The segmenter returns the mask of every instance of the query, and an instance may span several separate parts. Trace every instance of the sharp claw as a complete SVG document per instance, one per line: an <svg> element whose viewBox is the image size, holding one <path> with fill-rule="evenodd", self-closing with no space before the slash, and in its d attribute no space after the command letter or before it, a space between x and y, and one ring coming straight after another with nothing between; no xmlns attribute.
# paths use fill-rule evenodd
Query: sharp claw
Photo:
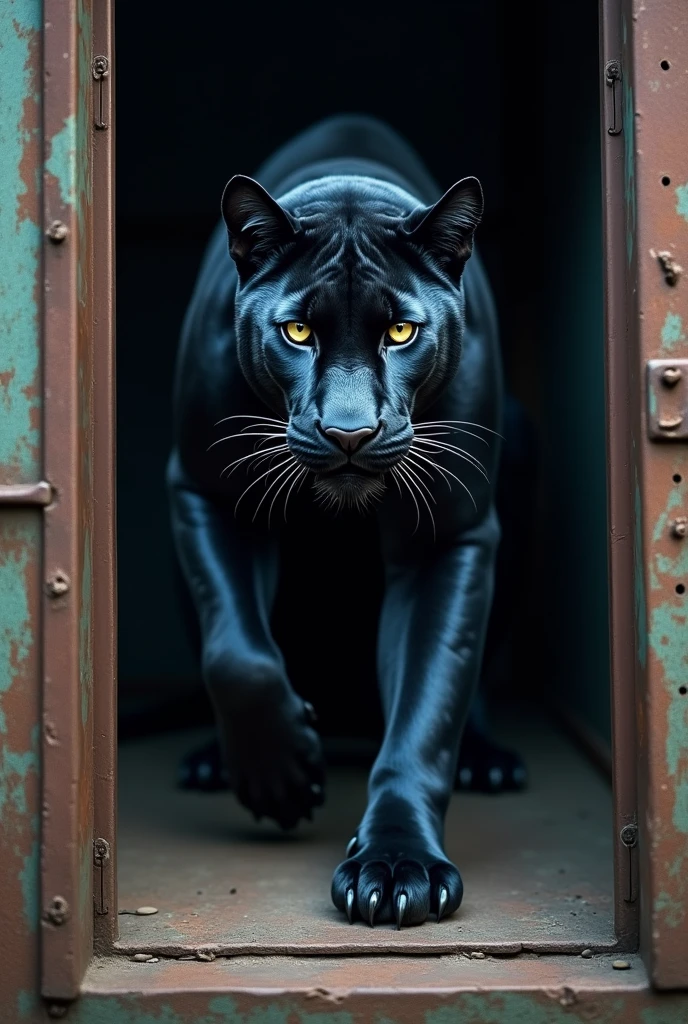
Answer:
<svg viewBox="0 0 688 1024"><path fill-rule="evenodd" d="M347 858L351 856L356 847L357 843L357 836L354 835L350 840L347 845L345 855Z"/></svg>
<svg viewBox="0 0 688 1024"><path fill-rule="evenodd" d="M441 920L447 905L448 899L448 890L444 885L439 887L438 901L437 922Z"/></svg>
<svg viewBox="0 0 688 1024"><path fill-rule="evenodd" d="M371 895L369 901L368 914L369 912L369 923L372 928L374 925L374 916L380 898L380 894L378 890L374 890Z"/></svg>
<svg viewBox="0 0 688 1024"><path fill-rule="evenodd" d="M396 910L396 918L397 930L401 930L402 923L408 901L406 893L400 893L397 899Z"/></svg>
<svg viewBox="0 0 688 1024"><path fill-rule="evenodd" d="M347 889L346 896L346 912L349 923L353 924L354 891L352 887Z"/></svg>

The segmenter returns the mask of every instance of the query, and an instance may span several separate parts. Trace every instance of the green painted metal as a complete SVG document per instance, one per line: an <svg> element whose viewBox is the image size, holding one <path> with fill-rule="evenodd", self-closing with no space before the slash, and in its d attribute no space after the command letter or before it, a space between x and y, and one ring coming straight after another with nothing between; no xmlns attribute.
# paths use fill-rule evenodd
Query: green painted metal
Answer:
<svg viewBox="0 0 688 1024"><path fill-rule="evenodd" d="M40 122L38 117L40 80L37 60L41 17L41 0L5 0L0 6L0 240L0 427L0 483L29 483L39 479L40 457L39 440L40 392L37 338L40 300L39 271L41 232L36 199L39 189Z"/></svg>
<svg viewBox="0 0 688 1024"><path fill-rule="evenodd" d="M0 509L0 903L2 907L0 937L0 1020L29 1019L37 1007L40 794L39 783L40 678L38 661L40 585L41 513L37 510ZM41 306L41 118L40 31L42 23L42 0L3 0L0 11L0 484L34 483L41 479L41 396L39 339Z"/></svg>
<svg viewBox="0 0 688 1024"><path fill-rule="evenodd" d="M454 994L410 993L404 996L344 994L337 1000L345 1005L315 1010L308 1007L309 997L271 996L199 995L180 1009L179 1000L169 995L150 999L133 994L104 997L85 996L69 1015L74 1024L235 1024L591 1024L684 1024L688 1016L688 996L667 996L655 998L641 988L627 994L617 991L596 994L594 998L580 998L571 989L549 993L534 990Z"/></svg>

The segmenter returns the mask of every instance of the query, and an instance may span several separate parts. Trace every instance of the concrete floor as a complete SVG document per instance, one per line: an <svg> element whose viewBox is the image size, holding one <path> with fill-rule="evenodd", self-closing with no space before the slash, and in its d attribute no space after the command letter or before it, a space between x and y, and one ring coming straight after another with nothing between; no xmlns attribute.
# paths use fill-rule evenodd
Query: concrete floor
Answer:
<svg viewBox="0 0 688 1024"><path fill-rule="evenodd" d="M525 754L532 778L527 793L499 796L455 795L447 820L447 851L461 869L466 894L460 910L447 920L397 932L389 926L348 925L329 902L330 879L364 807L366 773L355 768L330 772L326 804L313 822L286 836L269 824L256 824L229 794L203 795L174 789L174 774L179 755L203 738L197 733L180 733L126 743L120 751L119 790L119 949L178 956L202 950L235 955L417 953L436 954L475 950L509 953L524 951L557 953L609 949L614 945L612 907L611 790L605 781L557 730L541 721L511 726L502 737ZM151 904L159 913L144 918L123 912Z"/></svg>

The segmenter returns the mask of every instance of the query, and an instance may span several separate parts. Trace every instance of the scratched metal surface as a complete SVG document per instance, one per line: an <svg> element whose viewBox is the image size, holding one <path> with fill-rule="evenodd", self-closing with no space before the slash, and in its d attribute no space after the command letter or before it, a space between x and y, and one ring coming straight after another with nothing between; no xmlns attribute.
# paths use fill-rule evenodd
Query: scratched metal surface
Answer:
<svg viewBox="0 0 688 1024"><path fill-rule="evenodd" d="M613 956L599 956L589 960L568 956L528 956L506 959L487 958L479 962L460 955L413 960L397 957L347 959L249 957L203 963L161 961L156 964L140 964L121 959L96 962L86 976L81 1002L69 1013L76 1024L141 1024L146 1021L168 1024L455 1024L647 1024L683 1024L688 1017L688 996L651 994L640 957L627 955L628 971L613 970Z"/></svg>
<svg viewBox="0 0 688 1024"><path fill-rule="evenodd" d="M91 153L93 116L93 80L91 72L91 0L44 0L43 62L44 162L43 187L44 225L62 224L64 237L57 243L46 239L43 254L45 304L43 324L44 472L54 489L54 499L44 512L43 556L46 580L58 573L68 581L59 595L45 588L43 611L43 712L42 927L41 985L44 995L73 998L92 954L93 916L93 543L93 436L93 278ZM57 917L53 911L55 906L63 908Z"/></svg>
<svg viewBox="0 0 688 1024"><path fill-rule="evenodd" d="M641 696L639 726L644 784L640 818L643 877L641 913L653 980L660 988L688 987L688 584L688 538L675 537L671 526L677 516L688 514L688 449L684 441L649 441L646 430L646 411L645 364L651 358L688 359L688 24L684 0L665 0L659 5L635 0L624 24L629 73L625 81L625 121L627 225L627 256L637 275L637 372L640 413L636 424L635 493L638 512L635 542L638 560L645 570L636 579ZM683 265L672 282L665 268ZM656 400L661 403L666 399L660 387Z"/></svg>
<svg viewBox="0 0 688 1024"><path fill-rule="evenodd" d="M461 867L467 892L462 909L448 921L396 932L390 927L349 926L329 903L329 880L364 807L365 774L353 772L332 773L326 805L314 824L285 839L268 824L258 824L229 796L183 793L172 788L177 758L197 737L185 733L127 744L120 750L119 853L120 911L153 904L160 913L147 917L121 914L119 950L178 953L201 948L236 953L256 950L291 953L397 951L425 954L458 949L547 950L609 948L615 942L612 922L611 795L607 784L556 731L525 725L507 739L524 750L534 779L528 793L493 798L470 795L454 797L448 820L448 851Z"/></svg>
<svg viewBox="0 0 688 1024"><path fill-rule="evenodd" d="M40 787L39 770L40 733L40 573L41 513L35 508L14 508L0 507L0 922L0 1019L18 1021L36 1005L38 943ZM41 393L39 336L42 288L40 274L41 228L40 176L36 172L41 153L40 42L41 10L40 0L15 0L0 4L0 334L0 485L35 484L40 480L40 439Z"/></svg>

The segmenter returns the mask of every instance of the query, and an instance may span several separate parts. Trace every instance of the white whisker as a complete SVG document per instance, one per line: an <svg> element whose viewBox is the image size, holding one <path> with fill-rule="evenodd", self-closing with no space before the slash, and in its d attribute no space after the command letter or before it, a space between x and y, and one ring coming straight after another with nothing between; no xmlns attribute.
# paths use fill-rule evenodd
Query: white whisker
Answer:
<svg viewBox="0 0 688 1024"><path fill-rule="evenodd" d="M234 512L235 516L240 502L248 492L251 489L273 470L271 466L267 471L260 476L247 487L242 493L236 503ZM291 454L287 459L280 463L274 468L278 469L294 459L294 458Z"/></svg>
<svg viewBox="0 0 688 1024"><path fill-rule="evenodd" d="M421 481L410 467L402 460L398 467L401 472L410 476L410 483L416 487L417 492L425 504L431 519L433 534L433 540L436 540L436 529L434 517L430 506L424 494L419 485ZM422 485L427 489L426 485ZM432 500L435 500L433 496Z"/></svg>
<svg viewBox="0 0 688 1024"><path fill-rule="evenodd" d="M443 467L440 467L439 464L435 464L438 469L447 474L457 481L469 495L469 496L477 512L477 505L470 490L464 482L460 478L450 471ZM426 458L421 453L414 449L417 456L421 458Z"/></svg>
<svg viewBox="0 0 688 1024"><path fill-rule="evenodd" d="M454 476L446 470L440 465L414 448L413 449L414 455L430 465L441 473L448 485L450 492L452 491L451 484L448 479L449 475ZM407 454L406 459L411 459L410 454Z"/></svg>
<svg viewBox="0 0 688 1024"><path fill-rule="evenodd" d="M262 432L264 433L243 434L239 433L228 435L213 442L206 450L209 451L218 444L232 439L252 436L265 438L268 437L277 437L282 438L286 435L282 433L269 434Z"/></svg>
<svg viewBox="0 0 688 1024"><path fill-rule="evenodd" d="M395 466L392 470L392 472L396 477L397 473L401 482L405 485L409 492L416 508L417 516L417 521L416 526L413 532L414 536L417 531L420 524L420 510L414 494L405 476L399 472L400 468L399 466Z"/></svg>
<svg viewBox="0 0 688 1024"><path fill-rule="evenodd" d="M254 414L239 414L226 417L215 423L215 427L230 420L243 418L246 419L252 419L265 421L273 424L277 424L281 426L287 426L287 422L281 419L277 419Z"/></svg>
<svg viewBox="0 0 688 1024"><path fill-rule="evenodd" d="M252 518L252 522L254 522L263 503L271 490L282 477L289 472L292 466L296 461L293 456L285 463L281 463L274 469L276 470L284 467L269 484L259 502Z"/></svg>
<svg viewBox="0 0 688 1024"><path fill-rule="evenodd" d="M478 459L469 452L452 445L442 442L417 438L414 443L424 443L438 450L454 454L468 462L478 470L489 483L489 479L484 466Z"/></svg>
<svg viewBox="0 0 688 1024"><path fill-rule="evenodd" d="M287 521L287 507L290 496L296 484L301 480L301 484L299 484L299 490L305 476L308 474L308 468L304 466L292 482L286 496L283 511L285 525Z"/></svg>
<svg viewBox="0 0 688 1024"><path fill-rule="evenodd" d="M293 469L287 474L285 479L278 489L275 492L269 508L268 519L268 530L270 527L272 509L279 494L286 485L297 476L301 468L297 462Z"/></svg>
<svg viewBox="0 0 688 1024"><path fill-rule="evenodd" d="M228 477L234 470L229 467L235 467L239 464L248 460L255 459L259 461L263 458L267 458L270 454L275 454L280 451L288 451L288 445L280 445L275 448L274 453L272 451L260 453L254 452L242 457L227 465L221 472L220 479L229 468L230 470Z"/></svg>

